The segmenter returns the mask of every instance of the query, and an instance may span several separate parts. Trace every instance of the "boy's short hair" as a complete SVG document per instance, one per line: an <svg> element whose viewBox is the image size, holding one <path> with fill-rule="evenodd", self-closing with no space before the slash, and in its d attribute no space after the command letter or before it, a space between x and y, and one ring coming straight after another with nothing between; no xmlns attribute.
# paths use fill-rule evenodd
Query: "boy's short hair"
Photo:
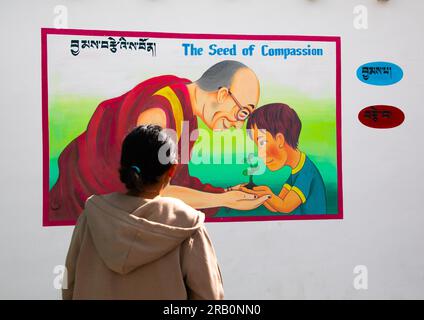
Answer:
<svg viewBox="0 0 424 320"><path fill-rule="evenodd" d="M286 142L293 148L297 148L301 127L301 122L296 112L286 104L280 103L271 103L258 108L249 117L247 123L247 129L252 129L255 124L258 129L267 130L274 137L279 133L283 134Z"/></svg>

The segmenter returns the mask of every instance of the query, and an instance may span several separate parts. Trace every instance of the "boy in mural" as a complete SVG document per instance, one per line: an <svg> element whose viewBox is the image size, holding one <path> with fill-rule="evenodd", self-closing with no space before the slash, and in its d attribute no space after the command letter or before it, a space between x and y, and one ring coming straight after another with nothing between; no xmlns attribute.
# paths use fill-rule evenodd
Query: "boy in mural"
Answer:
<svg viewBox="0 0 424 320"><path fill-rule="evenodd" d="M310 214L326 214L326 195L325 186L321 175L314 163L303 152L298 149L298 142L301 129L301 122L296 112L286 104L278 103L271 103L263 106L254 111L250 116L247 123L248 132L258 147L258 153L270 171L277 171L288 165L292 169L291 174L278 195L274 194L268 186L256 186L251 190L242 185L231 188L261 196L268 195L272 197L263 204L267 209L274 212L297 215Z"/></svg>
<svg viewBox="0 0 424 320"><path fill-rule="evenodd" d="M178 150L190 154L195 141L190 140L188 150L183 150L180 138L184 127L190 135L197 127L198 116L211 130L222 130L230 128L241 128L259 100L259 81L252 70L240 62L227 60L219 62L208 69L198 80L193 82L187 79L169 75L160 76L146 80L121 96L100 103L91 118L85 131L66 146L58 159L59 171L58 180L49 193L49 221L75 221L83 209L86 199L93 194L99 195L114 192L125 192L125 188L118 178L120 147L126 134L140 124L155 124L175 131L179 141ZM258 197L242 191L228 191L202 182L189 174L187 163L180 164L169 186L162 195L178 198L195 208L202 209L208 215L212 215L222 206L242 210L249 210L258 207L265 201L267 197Z"/></svg>

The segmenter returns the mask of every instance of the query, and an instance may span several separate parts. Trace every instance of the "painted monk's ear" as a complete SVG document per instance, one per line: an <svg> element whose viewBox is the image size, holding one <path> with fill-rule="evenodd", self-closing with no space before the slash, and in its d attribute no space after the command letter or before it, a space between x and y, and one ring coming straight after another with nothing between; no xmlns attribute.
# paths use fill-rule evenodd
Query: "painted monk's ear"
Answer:
<svg viewBox="0 0 424 320"><path fill-rule="evenodd" d="M225 101L228 96L228 89L224 87L222 87L218 89L217 94L217 102L221 104Z"/></svg>
<svg viewBox="0 0 424 320"><path fill-rule="evenodd" d="M285 143L285 139L283 134L282 133L278 133L275 138L278 148L282 149L284 147Z"/></svg>

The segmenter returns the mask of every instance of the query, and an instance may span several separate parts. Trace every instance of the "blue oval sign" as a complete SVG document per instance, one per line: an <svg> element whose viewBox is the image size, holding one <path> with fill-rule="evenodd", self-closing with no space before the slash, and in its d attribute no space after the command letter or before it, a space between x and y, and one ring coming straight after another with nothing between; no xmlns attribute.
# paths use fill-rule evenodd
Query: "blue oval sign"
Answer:
<svg viewBox="0 0 424 320"><path fill-rule="evenodd" d="M403 76L403 72L401 68L397 65L392 63L386 62L372 62L361 65L357 70L357 75L358 79L367 84L381 86L394 84L401 80Z"/></svg>

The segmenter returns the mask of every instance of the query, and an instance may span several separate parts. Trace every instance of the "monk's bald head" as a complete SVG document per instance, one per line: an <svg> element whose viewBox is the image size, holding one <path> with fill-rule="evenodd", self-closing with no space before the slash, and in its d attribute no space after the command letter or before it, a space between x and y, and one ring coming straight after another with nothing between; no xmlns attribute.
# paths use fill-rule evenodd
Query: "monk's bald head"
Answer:
<svg viewBox="0 0 424 320"><path fill-rule="evenodd" d="M224 60L212 66L205 71L202 75L195 83L203 90L207 92L213 92L217 90L222 87L230 88L237 73L240 77L240 74L253 76L257 81L256 75L244 64L240 62L232 60ZM242 72L243 68L245 72ZM247 73L246 70L250 70Z"/></svg>

